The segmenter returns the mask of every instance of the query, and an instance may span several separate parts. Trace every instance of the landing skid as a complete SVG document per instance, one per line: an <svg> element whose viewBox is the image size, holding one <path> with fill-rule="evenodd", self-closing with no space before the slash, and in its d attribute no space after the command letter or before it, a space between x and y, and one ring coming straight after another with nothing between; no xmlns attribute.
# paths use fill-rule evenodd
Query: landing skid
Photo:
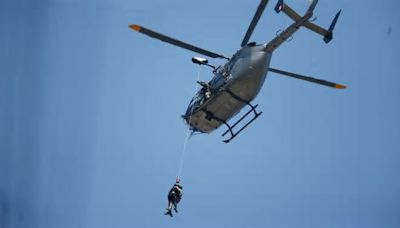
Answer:
<svg viewBox="0 0 400 228"><path fill-rule="evenodd" d="M250 110L231 126L225 121L222 122L229 128L222 134L223 138L229 131L230 135L230 138L223 140L224 143L228 143L233 139L243 130L255 120L263 113L261 112L257 112L256 108L258 107L258 104L254 106L248 102L246 102L249 107L250 105L251 109L252 110ZM236 132L233 131L236 126L246 117L253 112L254 114L253 118L249 121L242 127Z"/></svg>

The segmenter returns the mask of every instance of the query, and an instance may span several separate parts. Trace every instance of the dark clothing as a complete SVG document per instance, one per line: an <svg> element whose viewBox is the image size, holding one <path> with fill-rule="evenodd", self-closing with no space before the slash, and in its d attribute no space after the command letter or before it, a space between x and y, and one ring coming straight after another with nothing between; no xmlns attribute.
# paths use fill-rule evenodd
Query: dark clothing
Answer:
<svg viewBox="0 0 400 228"><path fill-rule="evenodd" d="M178 184L174 184L174 185L170 190L168 196L168 200L170 201L177 202L177 204L180 200L182 196L182 186L181 186Z"/></svg>
<svg viewBox="0 0 400 228"><path fill-rule="evenodd" d="M182 186L180 186L177 182L170 190L168 194L168 205L166 215L170 215L172 218L172 213L171 211L173 207L176 213L177 211L178 213L177 206L177 205L180 201L182 197Z"/></svg>

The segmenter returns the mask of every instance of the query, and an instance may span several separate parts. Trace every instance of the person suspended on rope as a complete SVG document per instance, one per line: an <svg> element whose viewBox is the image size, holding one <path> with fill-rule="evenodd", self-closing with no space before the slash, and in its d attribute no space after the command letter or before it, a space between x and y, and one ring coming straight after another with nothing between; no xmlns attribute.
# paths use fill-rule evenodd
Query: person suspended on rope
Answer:
<svg viewBox="0 0 400 228"><path fill-rule="evenodd" d="M174 208L175 212L178 213L177 206L181 199L183 194L182 191L182 187L180 184L180 179L178 176L176 179L176 182L170 190L168 194L168 207L166 208L167 212L165 212L165 215L169 215L172 217L173 217L172 212L172 208Z"/></svg>

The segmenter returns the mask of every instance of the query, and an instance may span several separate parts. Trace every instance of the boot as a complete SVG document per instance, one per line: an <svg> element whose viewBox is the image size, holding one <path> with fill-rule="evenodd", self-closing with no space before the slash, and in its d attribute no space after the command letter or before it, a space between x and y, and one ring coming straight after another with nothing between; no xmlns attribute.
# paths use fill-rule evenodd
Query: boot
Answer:
<svg viewBox="0 0 400 228"><path fill-rule="evenodd" d="M167 210L169 211L165 212L165 215L171 215L169 216L173 217L171 210Z"/></svg>

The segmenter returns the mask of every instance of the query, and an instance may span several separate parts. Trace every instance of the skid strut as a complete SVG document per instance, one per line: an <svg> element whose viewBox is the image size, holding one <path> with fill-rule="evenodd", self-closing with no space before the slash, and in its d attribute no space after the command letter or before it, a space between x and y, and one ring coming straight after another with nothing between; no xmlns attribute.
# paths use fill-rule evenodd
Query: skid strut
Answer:
<svg viewBox="0 0 400 228"><path fill-rule="evenodd" d="M223 140L223 142L228 143L234 138L243 130L249 125L263 113L261 112L257 112L256 108L258 107L258 104L254 106L248 101L245 100L241 98L229 90L224 90L229 94L235 99L247 104L251 109L237 121L231 126L225 121L218 120L222 122L229 128L222 134L223 138L229 131L231 136L231 137L225 140ZM253 118L249 121L242 127L236 132L233 132L233 128L234 128L246 117L250 114L253 112L254 114Z"/></svg>

